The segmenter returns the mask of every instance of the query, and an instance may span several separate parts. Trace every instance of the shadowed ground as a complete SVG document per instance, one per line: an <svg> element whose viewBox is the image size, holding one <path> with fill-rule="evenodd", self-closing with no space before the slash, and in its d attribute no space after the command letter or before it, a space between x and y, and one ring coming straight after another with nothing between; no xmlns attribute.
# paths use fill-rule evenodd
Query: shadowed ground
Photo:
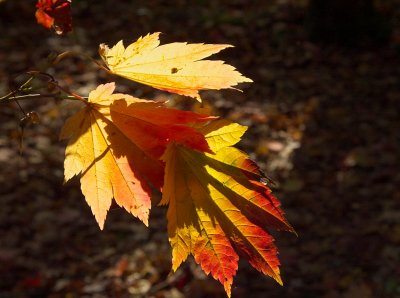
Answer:
<svg viewBox="0 0 400 298"><path fill-rule="evenodd" d="M86 52L98 59L97 48L100 43L113 44L121 39L129 42L149 32L162 31L162 42L182 41L232 44L236 46L215 56L234 65L245 75L253 79L254 84L242 86L243 91L203 92L207 106L213 113L250 126L240 145L279 186L273 191L281 201L288 219L298 232L299 237L286 233L274 233L282 262L283 288L242 261L232 289L232 297L398 297L400 293L400 192L398 188L400 181L400 57L400 5L392 0L378 7L394 29L389 42L383 45L368 43L344 47L310 42L305 31L306 1L229 1L119 1L73 1L74 34L68 37L58 37L37 25L34 18L34 1L6 1L0 2L0 95L5 94L13 84L15 74L31 69L42 69L50 51L60 52L72 49ZM104 231L100 231L80 192L78 180L63 186L63 165L64 143L58 142L58 133L65 119L77 108L57 101L21 102L25 112L35 110L40 114L41 124L25 128L23 140L23 155L19 154L19 120L22 115L16 103L0 107L0 297L224 297L223 287L201 273L191 260L176 274L169 277L171 257L166 232L165 209L153 208L148 229L115 205L109 214ZM147 98L166 97L179 104L180 98L110 76L78 57L61 62L50 71L65 86L84 96L99 83L116 80L120 91Z"/></svg>

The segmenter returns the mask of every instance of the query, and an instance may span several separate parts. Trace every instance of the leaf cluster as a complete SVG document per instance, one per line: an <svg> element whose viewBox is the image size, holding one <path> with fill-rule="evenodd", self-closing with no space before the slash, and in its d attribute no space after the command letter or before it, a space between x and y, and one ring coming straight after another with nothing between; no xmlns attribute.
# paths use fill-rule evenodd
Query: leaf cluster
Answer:
<svg viewBox="0 0 400 298"><path fill-rule="evenodd" d="M75 176L80 176L81 190L99 225L103 230L107 214L113 201L148 226L153 190L163 193L159 205L167 205L168 235L172 250L172 267L174 272L191 254L204 271L220 281L229 297L234 276L238 268L239 257L245 258L253 267L282 284L279 268L278 252L268 228L295 232L283 215L279 202L265 183L266 178L257 165L243 152L234 147L248 128L213 116L170 108L166 103L136 98L128 94L115 93L115 82L100 85L84 97L68 92L68 94L82 102L82 109L66 120L61 132L61 139L68 139L65 155L64 172L66 182ZM101 43L99 53L108 72L164 91L194 98L201 102L200 91L232 88L242 82L253 82L224 61L204 59L232 45L177 42L161 45L158 32L140 38L126 47L122 41L111 47ZM70 14L70 0L38 0L36 15L38 22L47 28L58 28L60 33L66 33L72 29Z"/></svg>

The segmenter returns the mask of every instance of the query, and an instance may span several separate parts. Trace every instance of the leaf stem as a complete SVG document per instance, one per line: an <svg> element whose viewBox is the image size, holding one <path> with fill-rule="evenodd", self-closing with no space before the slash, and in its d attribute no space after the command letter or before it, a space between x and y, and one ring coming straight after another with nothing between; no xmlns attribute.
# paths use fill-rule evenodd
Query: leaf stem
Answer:
<svg viewBox="0 0 400 298"><path fill-rule="evenodd" d="M109 70L97 60L85 53L78 52L74 51L67 51L60 54L56 57L52 63L53 65L57 64L62 60L67 57L73 56L78 57L89 60L91 62L95 64L100 68L108 72L109 72Z"/></svg>
<svg viewBox="0 0 400 298"><path fill-rule="evenodd" d="M88 102L84 97L83 97L65 88L60 86L56 81L50 81L48 82L57 88L65 93L71 95L67 98L72 99L71 97L72 97L86 104L87 106Z"/></svg>
<svg viewBox="0 0 400 298"><path fill-rule="evenodd" d="M30 76L24 83L14 90L11 91L7 94L1 97L0 98L0 104L6 104L18 100L41 98L47 97L57 99L55 98L62 99L76 99L88 104L87 99L73 92L72 92L65 88L60 86L53 76L49 74L38 71L30 71L26 72ZM53 93L45 94L32 94L34 93L29 94L17 95L17 94L25 89L31 82L35 77L43 77L47 78L47 83L57 88L69 96L63 97L58 94Z"/></svg>

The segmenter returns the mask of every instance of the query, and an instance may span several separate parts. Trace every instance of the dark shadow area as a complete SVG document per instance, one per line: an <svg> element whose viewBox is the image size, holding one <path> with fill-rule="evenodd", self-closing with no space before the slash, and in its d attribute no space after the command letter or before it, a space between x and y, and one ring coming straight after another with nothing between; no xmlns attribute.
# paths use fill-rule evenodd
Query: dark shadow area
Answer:
<svg viewBox="0 0 400 298"><path fill-rule="evenodd" d="M34 18L35 1L2 0L0 4L0 95L7 93L16 73L34 69L45 70L46 58L52 52L83 51L100 60L97 51L99 43L114 44L122 38L128 43L147 33L161 31L161 43L179 41L234 44L234 48L219 53L214 59L224 59L255 82L243 87L243 93L232 90L202 93L206 108L216 114L250 127L238 147L250 155L270 177L281 185L274 192L299 237L286 233L273 233L280 254L283 288L241 261L232 289L232 297L338 297L398 297L400 293L400 192L398 186L400 182L400 1L372 1L374 7L366 7L358 24L334 24L332 13L326 12L325 19L328 27L318 27L318 34L313 35L309 26L310 10L309 1L187 1L183 0L119 1L72 1L74 34L62 38L38 26ZM23 115L16 104L1 105L0 115L0 297L14 298L41 297L224 297L221 285L202 274L191 260L175 275L169 277L171 262L164 208L152 208L149 229L116 205L111 208L104 231L100 231L81 193L78 180L63 186L63 161L65 144L58 141L58 134L66 118L79 109L74 104L49 101L32 102L28 100L20 103L25 112L37 111L41 123L25 127L23 155L19 155L19 120ZM70 58L48 70L62 85L85 96L100 83L116 81L118 92L150 99L168 99L179 104L183 99L108 74L80 58ZM340 12L350 16L354 11Z"/></svg>
<svg viewBox="0 0 400 298"><path fill-rule="evenodd" d="M355 53L347 49L340 54L349 58L348 65L336 64L334 69L327 69L333 76L330 88L344 91L341 95L326 94L307 122L300 148L296 150L293 159L293 171L288 175L296 181L302 181L302 186L291 193L285 194L300 223L292 222L299 230L299 243L307 243L302 258L305 263L300 267L307 289L313 289L322 296L330 292L331 297L394 297L399 294L398 271L399 254L398 245L398 231L400 203L397 187L399 180L400 139L398 132L400 125L398 116L400 112L399 99L399 71L395 69L399 64L398 56L385 50L372 51L368 48ZM307 217L300 218L302 213Z"/></svg>
<svg viewBox="0 0 400 298"><path fill-rule="evenodd" d="M351 1L339 0L335 1L311 0L308 6L306 21L306 27L312 41L320 42L333 43L344 46L358 46L368 44L387 44L390 39L391 31L390 21L380 12L376 8L373 0L357 0Z"/></svg>

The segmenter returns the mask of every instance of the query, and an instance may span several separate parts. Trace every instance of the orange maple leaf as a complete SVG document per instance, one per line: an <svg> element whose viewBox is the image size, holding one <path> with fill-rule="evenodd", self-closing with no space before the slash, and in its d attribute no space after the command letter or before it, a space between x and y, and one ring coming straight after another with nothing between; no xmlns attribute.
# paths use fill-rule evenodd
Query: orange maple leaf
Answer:
<svg viewBox="0 0 400 298"><path fill-rule="evenodd" d="M233 46L224 44L189 44L185 42L177 43L171 43L160 46L159 33L153 33L140 38L135 42L125 48L122 41L119 42L111 48L103 44L100 47L99 51L102 58L105 62L112 73L143 84L149 85L155 88L166 91L196 98L200 101L199 90L213 89L216 90L227 88L231 88L241 82L252 82L252 80L241 75L233 66L226 64L222 61L200 60L224 49Z"/></svg>
<svg viewBox="0 0 400 298"><path fill-rule="evenodd" d="M237 124L231 124L226 121L214 121L200 129L205 135L211 149L215 154L195 151L175 143L170 143L162 158L166 163L163 194L161 204L169 204L167 215L169 240L172 247L172 265L174 272L190 253L208 275L209 273L223 284L226 292L230 296L232 282L238 266L239 255L245 257L251 265L261 272L274 278L278 283L282 284L276 247L273 242L273 237L264 229L268 227L295 232L284 217L279 203L266 185L261 182L263 175L257 166L241 151L230 146L239 141L246 128Z"/></svg>
<svg viewBox="0 0 400 298"><path fill-rule="evenodd" d="M150 184L160 189L163 183L164 165L159 159L169 142L173 141L195 150L211 152L202 134L197 131L189 125L210 121L213 117L167 108L160 103L138 99L125 94L113 94L115 87L114 83L109 83L98 87L90 93L86 107L68 119L61 132L61 138L69 138L64 166L65 170L65 180L67 181L72 177L81 173L81 189L101 229L103 229L105 219L113 198L117 203L138 218L147 225L149 210L151 206L150 197L151 193Z"/></svg>

